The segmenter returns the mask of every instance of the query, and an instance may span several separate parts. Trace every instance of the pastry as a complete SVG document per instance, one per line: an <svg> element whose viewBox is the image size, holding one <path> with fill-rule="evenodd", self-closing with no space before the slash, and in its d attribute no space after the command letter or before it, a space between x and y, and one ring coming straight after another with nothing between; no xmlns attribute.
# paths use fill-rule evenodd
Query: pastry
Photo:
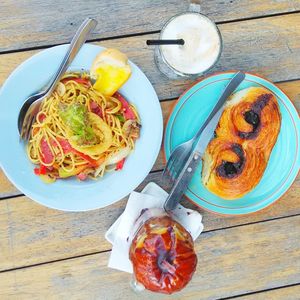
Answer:
<svg viewBox="0 0 300 300"><path fill-rule="evenodd" d="M178 291L185 287L191 279L197 264L197 257L194 250L194 244L191 236L182 225L175 221L167 215L152 217L145 222L138 231L133 240L130 249L129 257L132 262L134 272L137 282L141 283L146 289L156 292L168 294Z"/></svg>
<svg viewBox="0 0 300 300"><path fill-rule="evenodd" d="M207 148L203 157L202 182L209 191L224 199L233 200L241 197L248 193L258 184L262 177L266 167L272 150L276 142L280 129L281 121L281 117L277 101L274 95L268 90L262 87L251 87L237 92L231 96L225 105L225 108L215 132L215 138L211 140Z"/></svg>

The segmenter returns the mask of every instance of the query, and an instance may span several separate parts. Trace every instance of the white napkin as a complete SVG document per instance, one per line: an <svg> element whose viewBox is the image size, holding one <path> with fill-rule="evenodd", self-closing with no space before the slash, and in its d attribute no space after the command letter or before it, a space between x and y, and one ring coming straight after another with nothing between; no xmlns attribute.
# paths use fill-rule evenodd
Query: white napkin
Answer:
<svg viewBox="0 0 300 300"><path fill-rule="evenodd" d="M156 184L152 182L145 187L141 193L135 192L131 193L125 209L123 213L108 230L105 235L105 238L113 245L108 265L108 267L131 273L133 273L131 261L129 260L130 234L136 221L140 215L142 210L146 208L163 208L163 205L168 195L165 191ZM187 209L180 205L173 211L173 217L189 232L194 240L199 236L203 229L202 216L196 211L189 209Z"/></svg>

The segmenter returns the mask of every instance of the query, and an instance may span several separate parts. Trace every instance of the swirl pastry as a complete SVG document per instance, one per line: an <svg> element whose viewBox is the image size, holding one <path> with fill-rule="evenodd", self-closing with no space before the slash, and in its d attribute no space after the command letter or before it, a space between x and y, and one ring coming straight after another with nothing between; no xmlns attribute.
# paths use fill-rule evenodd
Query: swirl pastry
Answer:
<svg viewBox="0 0 300 300"><path fill-rule="evenodd" d="M194 244L191 235L177 222L166 215L149 218L138 231L132 242L129 255L132 262L135 276L138 282L142 284L147 289L156 292L171 294L180 290L186 286L191 279L197 264L197 257L194 248Z"/></svg>
<svg viewBox="0 0 300 300"><path fill-rule="evenodd" d="M203 158L202 181L208 190L224 199L233 200L241 197L252 190L259 182L262 177L272 150L276 142L279 133L281 122L281 117L277 101L274 95L267 89L260 87L252 87L240 91L231 96L227 102L225 108L215 132L216 137L209 143Z"/></svg>

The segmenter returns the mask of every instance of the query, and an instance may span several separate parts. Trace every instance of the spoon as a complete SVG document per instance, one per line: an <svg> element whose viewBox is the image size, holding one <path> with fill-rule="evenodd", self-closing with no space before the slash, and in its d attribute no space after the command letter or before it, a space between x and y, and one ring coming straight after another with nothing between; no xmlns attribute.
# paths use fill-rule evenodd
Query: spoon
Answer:
<svg viewBox="0 0 300 300"><path fill-rule="evenodd" d="M71 42L69 46L68 50L61 63L57 71L45 89L41 91L35 93L27 98L24 103L19 113L18 120L18 127L20 138L24 140L28 140L31 130L32 125L39 110L43 100L51 95L57 83L66 71L69 66L87 39L90 33L97 25L97 21L91 18L86 18L78 29Z"/></svg>

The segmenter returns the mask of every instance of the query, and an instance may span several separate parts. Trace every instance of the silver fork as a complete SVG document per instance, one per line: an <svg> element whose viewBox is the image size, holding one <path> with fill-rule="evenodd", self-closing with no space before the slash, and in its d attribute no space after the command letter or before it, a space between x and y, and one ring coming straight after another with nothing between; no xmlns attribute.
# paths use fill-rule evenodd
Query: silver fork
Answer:
<svg viewBox="0 0 300 300"><path fill-rule="evenodd" d="M178 175L178 172L180 172L186 161L192 152L194 143L198 140L204 129L207 125L209 121L219 110L223 105L227 99L240 83L244 80L245 76L244 72L238 72L230 81L224 90L217 103L204 123L193 138L179 145L174 149L169 158L166 166L163 171L162 177L166 179L166 172L169 172L169 176L172 182Z"/></svg>
<svg viewBox="0 0 300 300"><path fill-rule="evenodd" d="M87 39L89 34L97 25L97 21L91 18L87 18L80 26L76 32L69 46L68 50L59 67L57 71L45 89L30 96L26 99L19 113L18 120L18 127L20 138L24 140L28 140L31 130L32 125L39 110L43 100L49 96L53 91L57 83L65 72Z"/></svg>

